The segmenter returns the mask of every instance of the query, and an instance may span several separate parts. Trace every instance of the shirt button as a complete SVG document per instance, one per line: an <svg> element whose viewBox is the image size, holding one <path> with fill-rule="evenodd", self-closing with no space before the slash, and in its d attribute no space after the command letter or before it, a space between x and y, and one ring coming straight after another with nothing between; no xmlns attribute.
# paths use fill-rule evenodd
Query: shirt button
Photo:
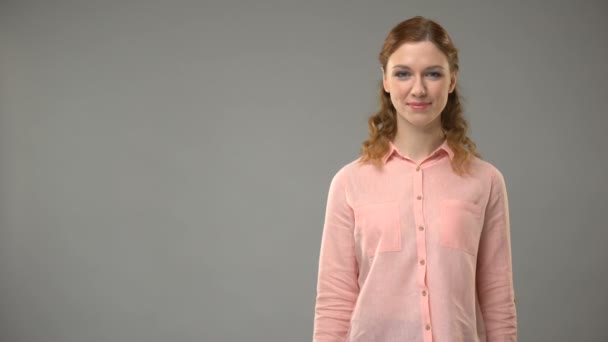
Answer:
<svg viewBox="0 0 608 342"><path fill-rule="evenodd" d="M425 330L430 330L430 328L431 328L429 324L427 324L425 328L427 329Z"/></svg>
<svg viewBox="0 0 608 342"><path fill-rule="evenodd" d="M424 229L424 227L422 226L420 226L418 227L419 231L423 231Z"/></svg>
<svg viewBox="0 0 608 342"><path fill-rule="evenodd" d="M420 265L424 265L425 264L425 260L423 259L420 260Z"/></svg>
<svg viewBox="0 0 608 342"><path fill-rule="evenodd" d="M424 289L422 292L423 297L424 295L425 297L427 293Z"/></svg>
<svg viewBox="0 0 608 342"><path fill-rule="evenodd" d="M420 200L422 199L422 196L417 196L417 199Z"/></svg>
<svg viewBox="0 0 608 342"><path fill-rule="evenodd" d="M416 168L416 171L419 171L420 169L420 168L418 165Z"/></svg>

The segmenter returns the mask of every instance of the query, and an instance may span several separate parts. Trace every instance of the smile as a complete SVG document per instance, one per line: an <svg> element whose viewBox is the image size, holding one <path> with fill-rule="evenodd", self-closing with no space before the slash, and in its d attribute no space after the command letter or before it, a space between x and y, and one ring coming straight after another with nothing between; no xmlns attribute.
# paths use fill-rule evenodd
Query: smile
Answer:
<svg viewBox="0 0 608 342"><path fill-rule="evenodd" d="M430 103L408 103L407 105L413 109L416 110L423 110L430 106Z"/></svg>

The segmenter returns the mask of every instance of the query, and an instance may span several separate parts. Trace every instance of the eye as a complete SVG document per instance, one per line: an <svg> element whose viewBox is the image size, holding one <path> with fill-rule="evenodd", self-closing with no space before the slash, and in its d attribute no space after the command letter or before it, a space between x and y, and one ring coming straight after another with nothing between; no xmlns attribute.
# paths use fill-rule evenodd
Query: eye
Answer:
<svg viewBox="0 0 608 342"><path fill-rule="evenodd" d="M426 75L428 75L433 78L438 78L442 77L442 74L438 72L430 72Z"/></svg>
<svg viewBox="0 0 608 342"><path fill-rule="evenodd" d="M405 78L411 75L410 74L410 73L406 71L399 71L393 74L395 75L395 76L399 78Z"/></svg>

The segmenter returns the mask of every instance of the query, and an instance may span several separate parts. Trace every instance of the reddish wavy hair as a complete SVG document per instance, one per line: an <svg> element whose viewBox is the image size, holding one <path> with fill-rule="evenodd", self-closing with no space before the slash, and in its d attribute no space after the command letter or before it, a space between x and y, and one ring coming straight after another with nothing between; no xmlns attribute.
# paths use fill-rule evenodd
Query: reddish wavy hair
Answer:
<svg viewBox="0 0 608 342"><path fill-rule="evenodd" d="M397 24L389 33L385 40L379 56L379 60L382 67L386 72L389 57L403 44L407 42L413 42L430 41L447 56L450 72L458 72L459 68L458 51L445 29L434 21L419 15ZM464 118L459 89L457 84L455 90L448 95L447 103L441 114L441 123L448 145L454 150L454 157L451 163L452 169L461 176L469 171L469 162L475 156L481 158L480 154L476 151L476 145L467 135L468 124ZM378 111L368 119L369 138L363 142L360 152L360 162L370 162L378 167L382 166L382 157L389 151L389 141L393 140L397 132L396 110L391 101L390 94L384 91L382 81L379 83L380 107Z"/></svg>

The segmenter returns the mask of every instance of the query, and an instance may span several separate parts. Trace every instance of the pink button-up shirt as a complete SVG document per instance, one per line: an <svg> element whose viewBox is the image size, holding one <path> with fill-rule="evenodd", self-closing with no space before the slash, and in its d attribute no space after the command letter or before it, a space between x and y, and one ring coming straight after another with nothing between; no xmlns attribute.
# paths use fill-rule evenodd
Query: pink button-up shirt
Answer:
<svg viewBox="0 0 608 342"><path fill-rule="evenodd" d="M517 341L517 323L512 271L508 202L504 179L499 170L488 162L475 158L471 165L472 176L459 177L449 165L454 154L445 140L442 145L419 164L401 154L393 143L383 162L385 167L379 172L372 164L357 164L355 160L341 168L332 179L329 190L320 251L313 342L403 342L407 341L434 342Z"/></svg>

